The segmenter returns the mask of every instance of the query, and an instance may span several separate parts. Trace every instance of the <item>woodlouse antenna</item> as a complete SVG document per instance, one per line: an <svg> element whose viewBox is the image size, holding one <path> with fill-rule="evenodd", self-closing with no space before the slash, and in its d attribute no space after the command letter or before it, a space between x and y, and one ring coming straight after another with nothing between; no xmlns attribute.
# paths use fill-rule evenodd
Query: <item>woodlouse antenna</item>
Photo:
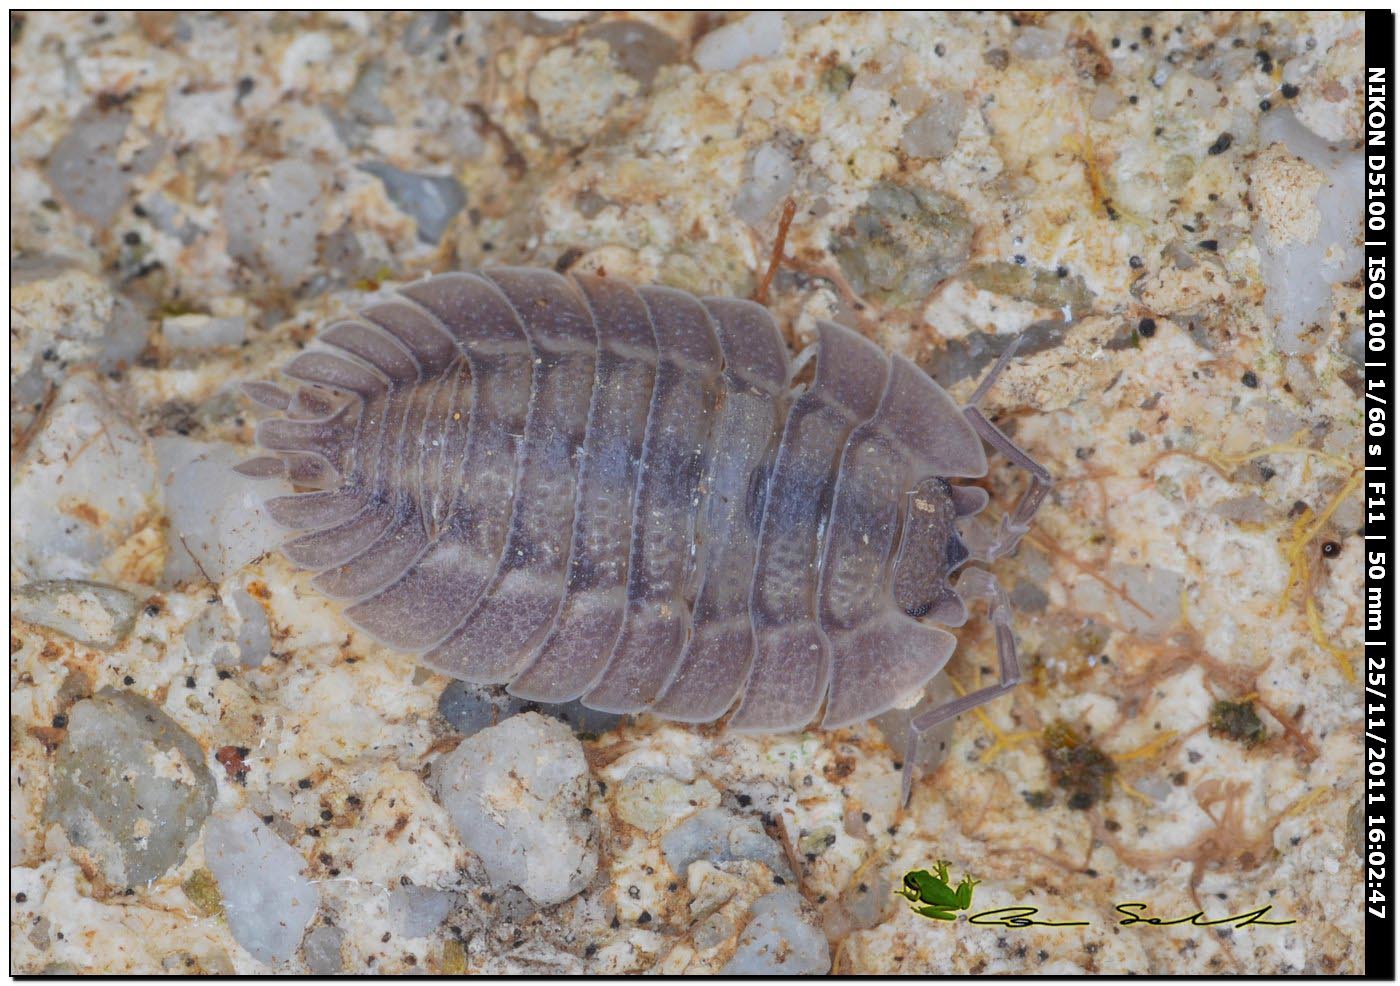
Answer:
<svg viewBox="0 0 1400 986"><path fill-rule="evenodd" d="M968 405L974 407L978 405L992 387L1008 365L1018 349L1024 337L1023 333L1014 337L1008 344L991 369L974 391L968 401Z"/></svg>

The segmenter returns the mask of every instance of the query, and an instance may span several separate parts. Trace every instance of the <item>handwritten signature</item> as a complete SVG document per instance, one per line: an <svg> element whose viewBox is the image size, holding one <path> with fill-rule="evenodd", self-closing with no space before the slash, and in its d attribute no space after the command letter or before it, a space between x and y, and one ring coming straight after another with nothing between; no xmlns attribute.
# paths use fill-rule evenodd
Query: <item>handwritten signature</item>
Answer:
<svg viewBox="0 0 1400 986"><path fill-rule="evenodd" d="M1141 924L1161 927L1187 924L1200 927L1230 925L1238 928L1254 924L1270 926L1283 926L1298 923L1293 919L1271 920L1264 917L1273 909L1271 904L1253 910L1218 918L1208 918L1202 910L1176 919L1145 915L1149 905L1138 902L1116 904L1115 911L1126 916L1117 923L1122 926ZM978 912L968 917L968 924L991 925L1009 928L1024 928L1033 926L1056 927L1089 926L1091 922L1087 920L1055 921L1038 919L1039 908L1025 905L1015 905Z"/></svg>
<svg viewBox="0 0 1400 986"><path fill-rule="evenodd" d="M1295 919L1281 920L1267 920L1263 917L1272 909L1272 905L1266 905L1255 910L1216 919L1208 919L1202 910L1181 918L1167 919L1155 917L1144 917L1129 910L1146 911L1149 904L1133 902L1115 905L1115 910L1128 916L1118 922L1124 926L1142 923L1158 926L1189 924L1197 926L1210 926L1226 924L1242 927L1252 924L1275 926L1289 925L1297 923Z"/></svg>
<svg viewBox="0 0 1400 986"><path fill-rule="evenodd" d="M1039 913L1038 907L1021 905L999 908L985 911L969 916L968 920L969 924L994 925L1011 928L1021 928L1033 926L1059 927L1072 926L1086 926L1092 923L1086 920L1074 921L1050 921L1036 920L1031 917Z"/></svg>

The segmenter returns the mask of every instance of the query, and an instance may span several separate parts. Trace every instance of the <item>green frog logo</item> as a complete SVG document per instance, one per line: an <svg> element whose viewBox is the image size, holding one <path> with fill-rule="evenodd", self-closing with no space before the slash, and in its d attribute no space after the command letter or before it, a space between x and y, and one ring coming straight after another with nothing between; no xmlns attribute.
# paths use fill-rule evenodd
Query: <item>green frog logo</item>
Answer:
<svg viewBox="0 0 1400 986"><path fill-rule="evenodd" d="M922 916L943 921L956 921L958 911L964 911L970 908L975 886L979 883L966 874L954 890L950 885L950 861L938 860L933 874L925 870L914 870L905 874L902 887L895 891L911 902L911 909Z"/></svg>

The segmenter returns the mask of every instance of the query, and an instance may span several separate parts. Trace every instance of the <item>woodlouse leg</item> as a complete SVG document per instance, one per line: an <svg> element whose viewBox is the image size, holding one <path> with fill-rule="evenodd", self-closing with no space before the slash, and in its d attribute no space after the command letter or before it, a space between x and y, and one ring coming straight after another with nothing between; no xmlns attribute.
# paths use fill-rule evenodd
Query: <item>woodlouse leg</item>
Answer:
<svg viewBox="0 0 1400 986"><path fill-rule="evenodd" d="M909 801L922 735L944 722L1011 691L1020 680L1020 668L1012 626L1010 602L1004 590L993 575L984 569L968 568L961 573L955 589L965 602L982 599L987 601L995 634L999 661L999 683L962 696L918 716L911 723L903 771L902 805Z"/></svg>
<svg viewBox="0 0 1400 986"><path fill-rule="evenodd" d="M979 560L989 562L1013 551L1021 539L1030 530L1030 523L1053 485L1052 474L1022 450L976 408L970 406L964 409L964 415L982 439L995 449L1001 452L1014 464L1026 470L1031 476L1030 484L1011 514L1003 515L998 533L978 553Z"/></svg>
<svg viewBox="0 0 1400 986"><path fill-rule="evenodd" d="M1013 551L1021 539L1029 530L1031 521L1053 485L1052 475L1017 445L984 415L977 406L1005 369L1022 341L1019 336L1008 345L991 370L975 390L962 413L983 441L1030 474L1030 484L1011 514L1003 516L999 531L984 545L980 545L976 553L978 560L989 562Z"/></svg>

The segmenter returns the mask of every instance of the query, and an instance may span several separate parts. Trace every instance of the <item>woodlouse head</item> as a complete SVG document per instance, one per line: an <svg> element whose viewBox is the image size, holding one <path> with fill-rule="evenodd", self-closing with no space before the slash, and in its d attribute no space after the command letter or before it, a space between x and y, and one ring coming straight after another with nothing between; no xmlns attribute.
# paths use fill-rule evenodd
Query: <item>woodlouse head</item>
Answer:
<svg viewBox="0 0 1400 986"><path fill-rule="evenodd" d="M986 501L985 494L975 488L954 486L939 477L920 482L907 496L899 544L895 561L893 587L896 604L909 616L953 627L962 625L968 616L966 606L948 580L971 555L958 530L958 520L980 510Z"/></svg>

